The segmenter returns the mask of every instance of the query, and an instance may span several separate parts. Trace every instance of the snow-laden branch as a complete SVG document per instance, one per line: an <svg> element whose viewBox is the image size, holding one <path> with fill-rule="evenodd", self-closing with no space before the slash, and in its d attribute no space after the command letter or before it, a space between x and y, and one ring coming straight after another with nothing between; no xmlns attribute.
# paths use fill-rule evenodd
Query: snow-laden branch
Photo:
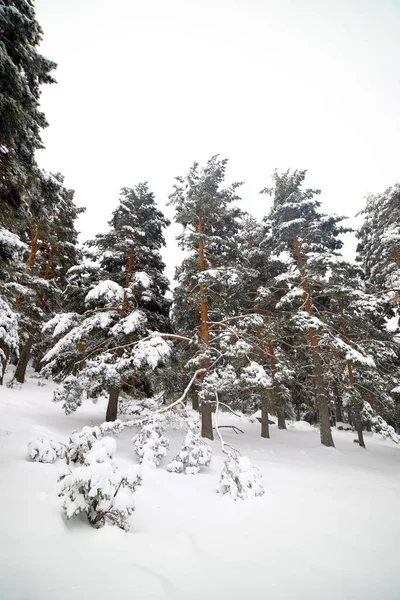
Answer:
<svg viewBox="0 0 400 600"><path fill-rule="evenodd" d="M103 433L107 432L111 432L114 430L119 432L128 427L133 427L144 424L158 414L163 414L180 404L186 409L184 402L188 394L196 379L202 374L206 372L206 369L202 368L197 370L193 375L190 381L181 396L176 400L167 406L160 409L141 419L137 419L123 422L119 420L112 422L106 422L99 426Z"/></svg>
<svg viewBox="0 0 400 600"><path fill-rule="evenodd" d="M241 456L240 452L230 444L224 441L221 433L218 422L219 408L219 403L220 405L218 394L215 390L216 403L215 422L215 427L220 443L222 452L228 456L235 458L237 457L237 455ZM230 448L233 452L229 452L226 448Z"/></svg>

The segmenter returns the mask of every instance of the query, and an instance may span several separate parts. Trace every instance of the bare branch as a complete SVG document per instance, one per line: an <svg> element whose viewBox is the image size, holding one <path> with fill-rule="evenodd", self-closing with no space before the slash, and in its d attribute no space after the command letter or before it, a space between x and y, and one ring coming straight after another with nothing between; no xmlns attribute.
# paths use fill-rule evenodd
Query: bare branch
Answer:
<svg viewBox="0 0 400 600"><path fill-rule="evenodd" d="M241 457L241 454L239 451L230 444L225 442L222 437L219 426L218 422L219 404L219 399L218 394L215 390L216 403L215 422L215 427L218 437L220 441L221 447L222 452L228 456L233 456L235 459L237 453ZM230 448L233 452L229 452L226 448Z"/></svg>

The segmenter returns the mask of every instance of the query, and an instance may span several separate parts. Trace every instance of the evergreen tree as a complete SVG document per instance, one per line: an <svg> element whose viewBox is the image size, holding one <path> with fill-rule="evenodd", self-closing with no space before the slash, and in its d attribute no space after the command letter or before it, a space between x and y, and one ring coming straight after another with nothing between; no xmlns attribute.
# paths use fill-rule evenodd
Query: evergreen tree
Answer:
<svg viewBox="0 0 400 600"><path fill-rule="evenodd" d="M316 409L320 425L321 441L323 445L334 446L330 428L330 413L324 378L324 365L321 345L324 325L319 316L317 301L319 293L319 281L324 278L331 265L332 258L337 256L342 245L339 235L347 230L339 224L343 218L333 215L325 215L319 209L321 204L316 198L320 191L311 189L302 189L306 171L288 171L282 174L274 173L274 188L262 190L273 195L273 206L264 223L269 231L269 251L281 264L281 272L275 277L275 281L283 289L277 306L290 311L293 329L300 333L307 333L312 380L315 387Z"/></svg>
<svg viewBox="0 0 400 600"><path fill-rule="evenodd" d="M170 302L164 297L169 284L163 274L164 266L160 254L160 249L164 243L163 230L168 222L156 206L153 194L149 192L147 184L140 184L133 189L123 188L120 202L112 217L109 230L88 243L91 265L72 268L72 289L66 291L70 295L75 288L83 302L77 299L78 311L61 314L47 324L46 331L52 331L57 342L43 359L46 364L44 372L52 375L61 384L54 398L63 402L66 413L73 412L81 403L84 390L92 398L108 392L109 398L106 420L116 420L120 393L122 388L131 394L141 387L148 395L152 394L150 375L153 369L164 363L170 353L170 345L160 336L169 330L168 308Z"/></svg>
<svg viewBox="0 0 400 600"><path fill-rule="evenodd" d="M34 154L36 149L43 147L40 136L41 131L47 124L44 114L39 110L40 92L40 85L55 82L50 73L57 65L44 57L37 51L42 37L42 31L36 19L32 0L0 0L0 119L0 200L2 208L0 212L0 225L14 232L18 232L20 219L25 219L33 212L31 193L37 182L37 171Z"/></svg>
<svg viewBox="0 0 400 600"><path fill-rule="evenodd" d="M364 217L364 222L358 233L357 259L361 263L368 292L386 292L391 293L392 299L399 296L400 280L400 184L398 183L383 193L368 197L365 209L361 213Z"/></svg>
<svg viewBox="0 0 400 600"><path fill-rule="evenodd" d="M170 199L176 210L175 220L184 227L179 239L180 246L185 250L186 257L177 269L176 276L178 283L174 291L173 323L176 331L192 338L194 346L188 346L186 357L186 370L201 370L201 376L194 399L194 409L201 404L202 422L202 436L213 439L212 408L217 392L230 406L249 410L249 400L257 389L270 384L258 359L252 341L261 322L256 315L241 314L242 286L244 281L240 260L239 239L241 230L242 212L234 204L239 198L236 191L240 184L236 183L226 188L221 187L224 181L227 162L214 155L203 170L195 163L185 178L179 178ZM253 400L252 409L256 407L257 399ZM250 392L242 395L243 390Z"/></svg>
<svg viewBox="0 0 400 600"><path fill-rule="evenodd" d="M63 184L64 180L61 174L53 175L40 171L40 194L35 195L35 201L40 207L35 216L28 217L21 235L27 249L23 261L13 265L13 273L3 292L14 302L19 316L21 352L15 373L15 380L20 383L24 382L26 369L33 349L36 353L39 361L43 350L41 331L43 324L64 307L62 293L66 283L66 273L80 258L75 221L83 209L76 207L73 201L74 192L65 188Z"/></svg>

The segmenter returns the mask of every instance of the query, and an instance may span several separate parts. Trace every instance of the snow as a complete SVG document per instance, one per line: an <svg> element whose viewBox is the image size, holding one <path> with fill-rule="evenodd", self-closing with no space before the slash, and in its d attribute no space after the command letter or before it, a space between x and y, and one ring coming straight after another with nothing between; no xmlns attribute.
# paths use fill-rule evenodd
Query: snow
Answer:
<svg viewBox="0 0 400 600"><path fill-rule="evenodd" d="M79 320L79 316L75 313L62 313L56 315L45 324L42 329L43 332L49 332L53 331L53 337L57 337L64 334L77 324Z"/></svg>
<svg viewBox="0 0 400 600"><path fill-rule="evenodd" d="M144 474L142 486L134 492L135 512L129 517L131 532L107 525L98 531L78 516L67 521L62 512L62 499L57 496L57 479L67 471L62 459L52 464L33 463L27 456L27 443L33 438L51 439L60 443L68 441L72 431L102 423L105 412L104 400L94 404L87 402L75 413L66 417L60 406L52 402L53 383L39 388L36 379L30 378L21 390L0 387L0 474L2 489L0 500L0 597L5 600L70 600L77 598L109 600L110 595L121 600L136 598L140 600L266 600L393 600L399 596L398 542L400 531L398 504L400 489L400 449L393 443L373 434L365 434L367 450L353 443L353 432L334 431L336 449L321 447L317 432L307 424L299 423L283 432L272 426L270 441L260 438L260 425L225 413L220 414L220 425L238 424L245 433L237 435L230 429L222 429L225 439L239 449L263 475L264 496L234 502L230 496L216 493L225 457L221 453L218 440L211 442L213 457L210 467L193 478L167 472L165 464ZM132 451L131 430L124 430L117 439L117 448L113 459L123 473L138 462ZM171 447L166 458L170 461L182 446L183 431L168 431ZM121 502L125 506L129 500L121 495Z"/></svg>
<svg viewBox="0 0 400 600"><path fill-rule="evenodd" d="M171 353L171 345L159 336L154 335L151 339L140 341L134 349L133 358L134 365L138 368L142 368L146 366L152 369L154 369L161 363L169 357Z"/></svg>
<svg viewBox="0 0 400 600"><path fill-rule="evenodd" d="M22 252L27 249L27 245L21 241L18 236L7 229L0 227L0 245L6 247L14 253L18 252Z"/></svg>
<svg viewBox="0 0 400 600"><path fill-rule="evenodd" d="M145 314L140 309L136 309L131 312L124 318L119 321L115 326L111 328L111 334L117 336L122 333L128 335L137 331L144 328L147 320Z"/></svg>
<svg viewBox="0 0 400 600"><path fill-rule="evenodd" d="M99 300L110 306L117 304L122 301L124 292L122 287L114 281L108 280L104 280L97 285L86 295L85 302L88 303L97 303Z"/></svg>
<svg viewBox="0 0 400 600"><path fill-rule="evenodd" d="M150 288L151 284L152 284L152 280L145 271L139 271L134 274L134 283L140 286L145 289Z"/></svg>

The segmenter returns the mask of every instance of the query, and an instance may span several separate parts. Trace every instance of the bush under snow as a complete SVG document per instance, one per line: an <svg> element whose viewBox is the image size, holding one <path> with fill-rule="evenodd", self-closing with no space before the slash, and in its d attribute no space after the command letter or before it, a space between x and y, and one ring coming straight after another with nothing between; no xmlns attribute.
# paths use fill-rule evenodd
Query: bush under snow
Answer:
<svg viewBox="0 0 400 600"><path fill-rule="evenodd" d="M91 450L95 443L99 441L102 437L102 433L99 427L90 427L86 426L80 431L75 431L71 434L69 442L67 446L69 459L73 462L78 462L83 463L87 454Z"/></svg>
<svg viewBox="0 0 400 600"><path fill-rule="evenodd" d="M200 470L201 467L206 467L210 464L212 455L212 449L200 438L199 434L195 433L191 428L187 433L181 448L174 458L173 461L168 464L167 469L170 472L190 474L197 474Z"/></svg>
<svg viewBox="0 0 400 600"><path fill-rule="evenodd" d="M369 422L371 426L373 432L381 435L385 439L390 439L397 444L400 443L400 439L393 427L388 424L380 415L376 414L375 410L372 408L371 404L365 401L361 413L362 419L364 423Z"/></svg>
<svg viewBox="0 0 400 600"><path fill-rule="evenodd" d="M82 465L75 468L69 473L59 478L59 496L63 498L63 508L67 519L85 512L92 527L99 528L106 524L116 525L126 531L130 529L128 519L134 510L133 493L141 481L139 470L132 468L125 474L121 474L118 468L111 458L115 451L116 445L114 439L106 437L99 441L95 442L85 457Z"/></svg>
<svg viewBox="0 0 400 600"><path fill-rule="evenodd" d="M54 441L39 438L28 442L28 456L34 461L44 463L54 463L59 458L65 458L67 451L66 445Z"/></svg>
<svg viewBox="0 0 400 600"><path fill-rule="evenodd" d="M258 469L252 466L249 458L245 457L241 457L237 458L233 456L228 456L225 461L221 476L218 492L222 494L228 494L232 496L235 501L238 498L244 499L248 497L261 496L265 491L261 482L261 474Z"/></svg>
<svg viewBox="0 0 400 600"><path fill-rule="evenodd" d="M169 446L169 441L166 437L162 435L160 420L153 419L141 427L141 431L133 437L132 441L134 446L134 450L139 458L139 462L144 465L155 468L160 464L162 458L166 456L167 450Z"/></svg>

